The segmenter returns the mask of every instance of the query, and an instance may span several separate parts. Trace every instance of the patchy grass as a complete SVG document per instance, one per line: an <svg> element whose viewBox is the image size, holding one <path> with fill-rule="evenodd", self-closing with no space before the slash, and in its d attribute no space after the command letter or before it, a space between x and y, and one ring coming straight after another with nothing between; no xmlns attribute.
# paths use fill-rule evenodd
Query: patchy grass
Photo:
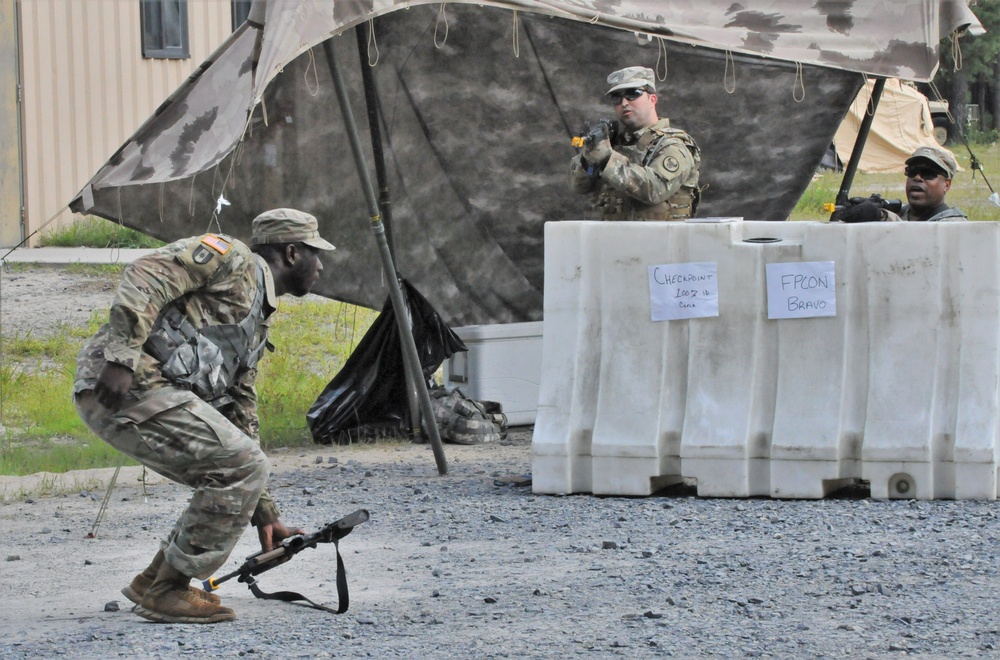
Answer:
<svg viewBox="0 0 1000 660"><path fill-rule="evenodd" d="M129 248L153 248L164 246L164 242L142 233L99 217L87 216L72 223L64 228L48 232L43 232L39 239L39 245L43 247L91 247L104 248L108 247Z"/></svg>
<svg viewBox="0 0 1000 660"><path fill-rule="evenodd" d="M306 412L326 385L342 366L379 313L375 311L339 302L311 297L307 300L283 299L271 327L271 339L277 349L261 360L258 392L261 443L265 447L307 445L313 442L305 418Z"/></svg>

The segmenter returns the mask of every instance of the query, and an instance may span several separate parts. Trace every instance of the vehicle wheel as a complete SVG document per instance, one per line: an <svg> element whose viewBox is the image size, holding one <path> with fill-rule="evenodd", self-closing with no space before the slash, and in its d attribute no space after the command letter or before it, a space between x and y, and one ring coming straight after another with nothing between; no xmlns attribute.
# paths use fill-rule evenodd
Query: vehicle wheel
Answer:
<svg viewBox="0 0 1000 660"><path fill-rule="evenodd" d="M933 134L936 141L943 146L948 142L951 136L951 128L947 117L933 117Z"/></svg>

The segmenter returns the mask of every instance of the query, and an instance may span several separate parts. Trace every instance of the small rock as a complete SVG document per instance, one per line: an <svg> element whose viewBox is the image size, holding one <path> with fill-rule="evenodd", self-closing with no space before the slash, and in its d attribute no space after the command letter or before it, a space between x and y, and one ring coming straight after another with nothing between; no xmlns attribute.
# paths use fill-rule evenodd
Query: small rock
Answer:
<svg viewBox="0 0 1000 660"><path fill-rule="evenodd" d="M332 456L327 458L327 462L330 464L337 464L338 462L338 458Z"/></svg>
<svg viewBox="0 0 1000 660"><path fill-rule="evenodd" d="M111 601L106 603L104 607L104 612L116 612L120 611L120 604L116 601Z"/></svg>
<svg viewBox="0 0 1000 660"><path fill-rule="evenodd" d="M316 456L314 462L316 463L314 464L319 464L323 463L323 458L319 456Z"/></svg>
<svg viewBox="0 0 1000 660"><path fill-rule="evenodd" d="M5 560L9 562L14 561L18 561L22 558L18 555L8 555Z"/></svg>
<svg viewBox="0 0 1000 660"><path fill-rule="evenodd" d="M642 615L646 618L653 619L657 619L664 618L662 614L651 611L647 611Z"/></svg>
<svg viewBox="0 0 1000 660"><path fill-rule="evenodd" d="M91 560L87 559L84 560L84 565L86 566L93 565L93 563Z"/></svg>
<svg viewBox="0 0 1000 660"><path fill-rule="evenodd" d="M496 599L492 597L484 597L484 602L488 604L493 604L497 603L497 599Z"/></svg>
<svg viewBox="0 0 1000 660"><path fill-rule="evenodd" d="M608 550L613 549L618 549L617 543L613 541L604 541L602 544L602 549Z"/></svg>
<svg viewBox="0 0 1000 660"><path fill-rule="evenodd" d="M503 523L507 522L506 520L500 517L494 515L490 515L489 520L494 523Z"/></svg>
<svg viewBox="0 0 1000 660"><path fill-rule="evenodd" d="M306 506L309 507L315 506L315 505L312 499L308 499L306 503Z"/></svg>

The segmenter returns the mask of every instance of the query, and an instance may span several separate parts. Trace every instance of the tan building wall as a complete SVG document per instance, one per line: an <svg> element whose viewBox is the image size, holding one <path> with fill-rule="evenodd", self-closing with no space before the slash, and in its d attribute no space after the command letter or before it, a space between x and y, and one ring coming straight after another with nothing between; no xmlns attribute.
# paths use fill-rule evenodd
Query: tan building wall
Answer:
<svg viewBox="0 0 1000 660"><path fill-rule="evenodd" d="M18 97L18 50L14 0L0 0L0 247L16 245L21 236L21 187L19 110Z"/></svg>
<svg viewBox="0 0 1000 660"><path fill-rule="evenodd" d="M66 226L77 218L65 206L107 159L156 109L232 32L232 3L226 0L188 0L190 59L143 59L141 47L140 0L18 0L20 20L24 184L26 216L25 235L32 233L52 217L59 215L44 231Z"/></svg>

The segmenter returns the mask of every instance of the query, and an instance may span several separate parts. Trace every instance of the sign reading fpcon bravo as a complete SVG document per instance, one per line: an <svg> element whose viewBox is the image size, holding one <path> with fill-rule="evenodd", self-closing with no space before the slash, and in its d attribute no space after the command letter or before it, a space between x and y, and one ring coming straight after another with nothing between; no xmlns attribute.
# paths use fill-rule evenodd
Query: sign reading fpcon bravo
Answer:
<svg viewBox="0 0 1000 660"><path fill-rule="evenodd" d="M836 316L835 264L832 260L820 262L768 263L766 269L768 312L768 319L800 318Z"/></svg>

